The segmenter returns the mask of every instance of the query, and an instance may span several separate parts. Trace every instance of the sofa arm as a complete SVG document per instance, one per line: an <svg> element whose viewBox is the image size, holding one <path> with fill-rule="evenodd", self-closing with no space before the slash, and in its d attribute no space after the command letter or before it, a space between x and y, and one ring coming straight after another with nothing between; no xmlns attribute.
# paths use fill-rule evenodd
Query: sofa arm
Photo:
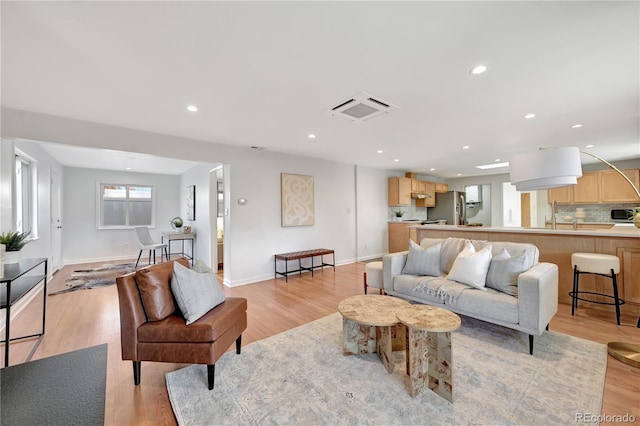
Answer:
<svg viewBox="0 0 640 426"><path fill-rule="evenodd" d="M532 334L540 335L547 326L557 311L558 303L558 265L543 262L536 265L527 271L519 275L518 279L519 319L519 323L522 327L527 329Z"/></svg>
<svg viewBox="0 0 640 426"><path fill-rule="evenodd" d="M383 256L383 284L385 292L394 290L393 282L394 276L401 274L403 269L406 262L408 251L404 251L402 252L397 252L389 254Z"/></svg>

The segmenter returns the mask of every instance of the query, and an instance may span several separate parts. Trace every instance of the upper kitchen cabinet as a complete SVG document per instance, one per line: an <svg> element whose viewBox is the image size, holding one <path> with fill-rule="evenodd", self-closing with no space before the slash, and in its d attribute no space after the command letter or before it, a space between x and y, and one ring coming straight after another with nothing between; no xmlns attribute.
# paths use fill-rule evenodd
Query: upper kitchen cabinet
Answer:
<svg viewBox="0 0 640 426"><path fill-rule="evenodd" d="M425 183L425 197L416 199L416 207L433 207L436 205L435 201L436 183L427 181Z"/></svg>
<svg viewBox="0 0 640 426"><path fill-rule="evenodd" d="M572 186L566 186L564 187L554 188L548 190L548 201L550 202L555 201L560 204L570 204L573 200L573 190Z"/></svg>
<svg viewBox="0 0 640 426"><path fill-rule="evenodd" d="M632 202L640 202L635 192L626 180L616 172L614 170L600 171L601 187L601 200L605 203ZM639 187L640 175L640 171L637 169L631 169L622 171L633 183L637 188Z"/></svg>
<svg viewBox="0 0 640 426"><path fill-rule="evenodd" d="M596 172L597 173L584 173L583 176L577 179L577 184L573 188L573 203L589 203L591 204L600 202L600 173Z"/></svg>
<svg viewBox="0 0 640 426"><path fill-rule="evenodd" d="M440 182L436 182L435 185L435 192L441 193L445 193L449 191L448 184Z"/></svg>
<svg viewBox="0 0 640 426"><path fill-rule="evenodd" d="M412 178L390 177L388 180L388 206L392 207L401 206L411 206L411 200Z"/></svg>
<svg viewBox="0 0 640 426"><path fill-rule="evenodd" d="M590 204L603 203L637 202L638 198L632 188L626 180L616 172L612 170L584 173L582 177L577 180L577 184L572 186L562 187L548 190L548 198L549 202L554 200L560 204L575 204L586 203ZM639 169L622 170L637 187L639 179Z"/></svg>

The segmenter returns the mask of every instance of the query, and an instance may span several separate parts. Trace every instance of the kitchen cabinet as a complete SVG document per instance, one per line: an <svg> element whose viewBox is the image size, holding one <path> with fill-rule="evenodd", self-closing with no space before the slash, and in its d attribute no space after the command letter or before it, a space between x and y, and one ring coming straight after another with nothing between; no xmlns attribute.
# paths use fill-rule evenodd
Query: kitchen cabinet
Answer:
<svg viewBox="0 0 640 426"><path fill-rule="evenodd" d="M389 253L392 253L409 250L409 240L412 239L416 240L416 236L415 230L410 230L409 226L416 226L416 222L409 223L401 222L394 223L390 222L388 226Z"/></svg>
<svg viewBox="0 0 640 426"><path fill-rule="evenodd" d="M640 201L628 182L616 172L612 170L592 172L585 173L578 180L576 185L551 189L548 190L548 202L555 200L559 204L578 204L582 203L593 204L604 204L628 202L638 202ZM640 180L640 169L630 169L621 171L629 177L637 188Z"/></svg>
<svg viewBox="0 0 640 426"><path fill-rule="evenodd" d="M388 180L388 206L392 207L399 206L411 206L411 178L391 177Z"/></svg>
<svg viewBox="0 0 640 426"><path fill-rule="evenodd" d="M424 194L426 191L426 181L423 181L413 178L411 180L411 194L412 198L419 198L419 194Z"/></svg>
<svg viewBox="0 0 640 426"><path fill-rule="evenodd" d="M416 207L434 207L436 204L435 200L436 200L435 196L436 190L436 182L425 181L425 192L426 198L418 198L416 201Z"/></svg>
<svg viewBox="0 0 640 426"><path fill-rule="evenodd" d="M601 186L601 199L603 203L633 202L640 204L640 200L635 192L626 180L613 170L609 170L600 172ZM640 185L640 170L636 169L629 169L627 170L621 170L633 183L637 189Z"/></svg>
<svg viewBox="0 0 640 426"><path fill-rule="evenodd" d="M596 172L591 173L584 173L583 176L577 179L577 184L573 188L573 203L589 203L591 204L600 202L600 173Z"/></svg>
<svg viewBox="0 0 640 426"><path fill-rule="evenodd" d="M640 305L640 248L619 247L617 250L617 254L621 261L621 268L619 276L621 291L620 298L624 300L628 303Z"/></svg>
<svg viewBox="0 0 640 426"><path fill-rule="evenodd" d="M554 188L548 190L548 199L549 203L555 200L559 204L568 204L572 203L573 199L573 193L572 186L565 186L567 187Z"/></svg>
<svg viewBox="0 0 640 426"><path fill-rule="evenodd" d="M448 184L440 182L435 182L435 192L442 193L444 193L449 191Z"/></svg>

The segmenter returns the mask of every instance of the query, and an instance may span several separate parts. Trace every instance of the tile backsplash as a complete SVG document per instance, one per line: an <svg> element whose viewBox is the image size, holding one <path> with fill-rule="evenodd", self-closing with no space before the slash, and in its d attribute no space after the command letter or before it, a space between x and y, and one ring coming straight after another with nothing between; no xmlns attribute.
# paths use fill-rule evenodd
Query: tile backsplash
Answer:
<svg viewBox="0 0 640 426"><path fill-rule="evenodd" d="M576 208L583 208L586 214L584 221L587 222L611 222L610 217L610 209L628 209L640 207L640 203L635 204L587 204L565 205L558 205L557 208L560 218L570 215L572 216L576 213ZM551 211L551 207L549 207L549 214Z"/></svg>

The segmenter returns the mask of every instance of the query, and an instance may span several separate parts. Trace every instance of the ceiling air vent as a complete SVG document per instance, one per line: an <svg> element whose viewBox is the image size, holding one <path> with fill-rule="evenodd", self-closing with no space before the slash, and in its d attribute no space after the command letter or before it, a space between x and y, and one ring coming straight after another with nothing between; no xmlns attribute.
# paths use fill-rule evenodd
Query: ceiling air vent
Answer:
<svg viewBox="0 0 640 426"><path fill-rule="evenodd" d="M357 123L365 121L382 114L387 113L398 107L380 99L381 98L375 98L367 93L363 92L350 99L339 104L328 111L330 115L343 117Z"/></svg>

